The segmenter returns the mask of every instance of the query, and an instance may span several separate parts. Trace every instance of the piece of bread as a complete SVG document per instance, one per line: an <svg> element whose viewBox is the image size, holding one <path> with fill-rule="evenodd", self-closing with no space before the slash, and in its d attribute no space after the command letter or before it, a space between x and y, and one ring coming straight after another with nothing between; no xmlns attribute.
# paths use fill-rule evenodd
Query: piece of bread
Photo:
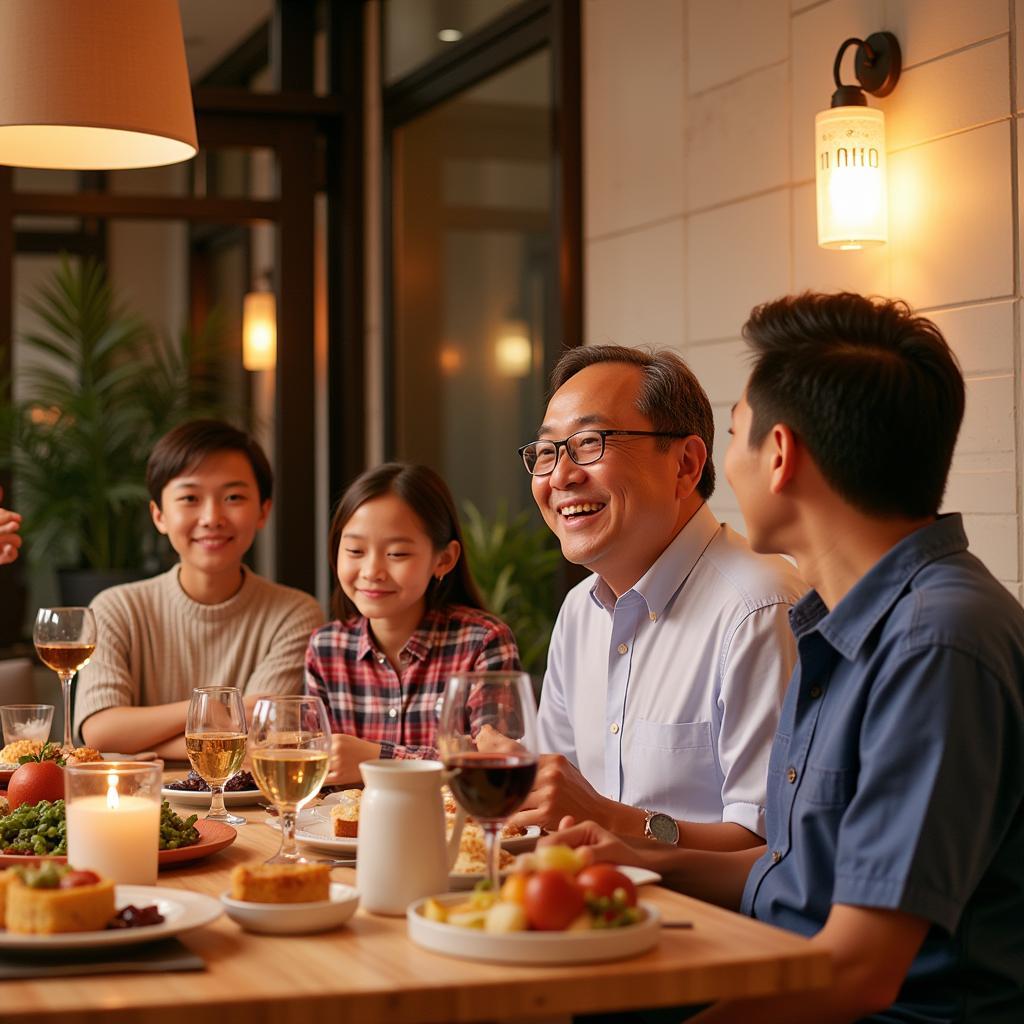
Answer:
<svg viewBox="0 0 1024 1024"><path fill-rule="evenodd" d="M5 923L8 932L26 934L50 934L74 932L103 931L115 912L114 882L103 878L97 883L67 888L37 888L27 885L16 872L6 885Z"/></svg>
<svg viewBox="0 0 1024 1024"><path fill-rule="evenodd" d="M231 897L237 900L262 903L300 903L325 901L329 898L330 868L327 864L252 864L235 866L231 874Z"/></svg>
<svg viewBox="0 0 1024 1024"><path fill-rule="evenodd" d="M486 843L483 830L479 824L467 822L464 826L460 841L459 855L452 869L452 874L485 874L487 870ZM499 869L504 870L512 864L514 857L507 851L502 848L499 852Z"/></svg>
<svg viewBox="0 0 1024 1024"><path fill-rule="evenodd" d="M330 806L330 815L334 837L352 838L358 836L358 824L362 789L349 789L341 792L342 800Z"/></svg>

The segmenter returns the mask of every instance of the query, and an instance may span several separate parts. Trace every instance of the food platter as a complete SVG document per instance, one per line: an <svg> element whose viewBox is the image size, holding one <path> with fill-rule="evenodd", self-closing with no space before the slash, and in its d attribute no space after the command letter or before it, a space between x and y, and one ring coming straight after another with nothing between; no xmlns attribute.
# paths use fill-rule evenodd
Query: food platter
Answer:
<svg viewBox="0 0 1024 1024"><path fill-rule="evenodd" d="M142 906L155 905L165 920L157 925L99 931L66 933L43 935L12 933L0 929L0 950L64 950L141 944L172 936L210 923L222 915L223 909L218 901L207 896L184 890L143 886L119 886L115 887L115 905L118 910L129 905Z"/></svg>
<svg viewBox="0 0 1024 1024"><path fill-rule="evenodd" d="M638 923L620 928L570 931L491 933L430 920L422 913L428 898L414 902L407 910L408 935L415 944L434 952L465 959L507 964L581 964L623 959L646 952L658 943L660 935L660 913L654 905L641 900L638 904L644 916ZM465 898L457 894L432 897L443 904L460 902Z"/></svg>
<svg viewBox="0 0 1024 1024"><path fill-rule="evenodd" d="M170 803L186 807L207 809L210 805L211 795L209 791L183 790L172 789L165 786L162 790L162 798ZM259 789L224 792L224 802L227 807L246 806L254 805L265 799Z"/></svg>
<svg viewBox="0 0 1024 1024"><path fill-rule="evenodd" d="M194 824L199 834L199 840L195 843L175 849L158 851L158 860L160 868L198 860L212 855L232 844L237 836L236 830L231 826L224 823L206 821L201 819ZM46 861L65 863L67 858L63 855L7 854L0 852L0 868Z"/></svg>
<svg viewBox="0 0 1024 1024"><path fill-rule="evenodd" d="M150 751L133 754L125 754L114 752L102 752L101 756L103 760L112 761L150 761L158 759L156 754ZM13 773L21 765L4 762L0 762L0 787L6 787Z"/></svg>
<svg viewBox="0 0 1024 1024"><path fill-rule="evenodd" d="M636 886L655 884L660 881L662 876L649 869L625 865L616 865L616 869L631 879ZM477 883L481 881L484 876L478 873L449 873L450 891L464 891L473 889ZM502 870L502 877L506 876L510 872ZM507 839L503 844L508 848Z"/></svg>

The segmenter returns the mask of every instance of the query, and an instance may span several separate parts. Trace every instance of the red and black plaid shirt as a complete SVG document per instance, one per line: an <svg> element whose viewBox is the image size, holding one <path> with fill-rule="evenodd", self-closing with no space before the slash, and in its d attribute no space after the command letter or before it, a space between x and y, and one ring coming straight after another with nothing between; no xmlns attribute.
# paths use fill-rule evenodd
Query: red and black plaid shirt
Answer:
<svg viewBox="0 0 1024 1024"><path fill-rule="evenodd" d="M305 691L321 698L330 713L333 731L380 743L382 758L434 758L439 708L448 677L455 672L520 669L517 646L509 627L499 619L478 609L456 605L428 612L401 651L401 674L394 669L374 641L366 617L358 616L342 622L335 620L314 632L307 649L305 668Z"/></svg>

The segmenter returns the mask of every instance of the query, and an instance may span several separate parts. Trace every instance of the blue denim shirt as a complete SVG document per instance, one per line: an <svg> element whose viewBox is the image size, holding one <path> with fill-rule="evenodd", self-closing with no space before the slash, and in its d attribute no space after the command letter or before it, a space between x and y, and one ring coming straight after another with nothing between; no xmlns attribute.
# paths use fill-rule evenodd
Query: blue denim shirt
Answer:
<svg viewBox="0 0 1024 1024"><path fill-rule="evenodd" d="M959 515L949 515L923 527L891 549L830 612L813 590L790 613L799 652L769 763L766 854L754 865L745 888L741 909L763 921L811 936L822 927L834 903L901 910L933 922L894 1007L875 1019L891 1021L1024 1021L1024 610L970 553Z"/></svg>

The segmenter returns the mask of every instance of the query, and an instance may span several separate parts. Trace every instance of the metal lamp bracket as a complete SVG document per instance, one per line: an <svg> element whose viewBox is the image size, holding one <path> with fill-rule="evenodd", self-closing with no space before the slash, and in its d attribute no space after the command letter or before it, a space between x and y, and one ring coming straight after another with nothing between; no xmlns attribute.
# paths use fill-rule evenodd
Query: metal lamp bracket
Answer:
<svg viewBox="0 0 1024 1024"><path fill-rule="evenodd" d="M865 91L880 98L890 94L899 80L902 67L901 50L896 36L889 32L878 32L870 35L864 40L854 37L846 39L839 48L834 62L833 73L836 89L830 106L866 105ZM845 52L851 45L857 46L854 68L859 85L844 85L840 78L841 63Z"/></svg>

